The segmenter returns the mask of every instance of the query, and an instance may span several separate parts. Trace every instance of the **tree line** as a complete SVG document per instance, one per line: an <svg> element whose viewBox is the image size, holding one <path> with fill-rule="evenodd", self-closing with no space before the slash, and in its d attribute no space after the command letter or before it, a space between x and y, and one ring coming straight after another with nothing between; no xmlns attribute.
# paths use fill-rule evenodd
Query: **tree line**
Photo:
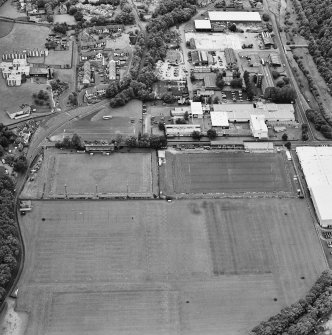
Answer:
<svg viewBox="0 0 332 335"><path fill-rule="evenodd" d="M14 204L15 200L15 191L14 193L15 186L12 180L6 175L0 177L0 303L2 303L17 271L18 263L20 260L20 250L21 250L16 223L15 222L15 208Z"/></svg>
<svg viewBox="0 0 332 335"><path fill-rule="evenodd" d="M329 139L332 139L332 128L330 127L322 116L320 112L317 111L312 109L308 109L307 111L306 109L306 115L309 121L312 121L310 122L314 123L315 129L319 131L323 134L323 136Z"/></svg>
<svg viewBox="0 0 332 335"><path fill-rule="evenodd" d="M309 41L308 46L308 50L314 61L320 74L323 78L327 85L331 95L332 89L332 34L332 22L331 18L332 8L332 4L330 0L325 0L321 1L315 0L293 0L293 4L296 12L299 25L299 33ZM332 117L329 111L325 110L321 102L320 102L319 106L322 113L328 124L332 126ZM311 78L303 69L305 67L296 59L302 71L306 74L311 88L316 97L318 96Z"/></svg>
<svg viewBox="0 0 332 335"><path fill-rule="evenodd" d="M252 335L307 335L311 333L318 324L320 318L332 311L332 301L331 297L332 289L332 272L329 270L325 270L310 290L306 296L290 306L283 309L276 315L267 320L262 322L249 333Z"/></svg>
<svg viewBox="0 0 332 335"><path fill-rule="evenodd" d="M146 27L147 39L142 32L139 34L131 68L130 75L119 82L111 83L107 89L106 96L111 99L109 104L113 107L120 106L125 104L132 99L136 98L144 101L153 100L155 95L152 92L152 84L158 80L155 74L155 65L158 60L165 60L167 49L167 44L179 39L177 31L170 31L169 28L175 25L188 21L196 12L195 0L166 0L160 4L153 14L153 18Z"/></svg>

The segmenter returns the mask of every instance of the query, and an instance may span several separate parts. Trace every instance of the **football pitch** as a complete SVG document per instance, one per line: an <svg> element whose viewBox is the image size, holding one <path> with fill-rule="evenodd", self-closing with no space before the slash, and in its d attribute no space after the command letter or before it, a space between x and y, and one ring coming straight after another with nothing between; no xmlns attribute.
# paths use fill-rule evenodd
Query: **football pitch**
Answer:
<svg viewBox="0 0 332 335"><path fill-rule="evenodd" d="M196 193L227 193L250 192L290 192L293 190L291 180L286 168L287 163L282 155L278 154L260 154L237 152L213 153L174 153L166 152L166 164L161 169L161 188L165 194Z"/></svg>
<svg viewBox="0 0 332 335"><path fill-rule="evenodd" d="M33 182L27 182L21 196L27 198L38 198L77 197L106 196L110 195L119 196L135 195L142 196L152 196L152 167L152 158L151 153L114 153L109 156L98 154L92 156L85 153L78 154L76 153L63 152L51 149L46 151L44 157L44 161L41 168Z"/></svg>
<svg viewBox="0 0 332 335"><path fill-rule="evenodd" d="M21 225L27 251L25 265L19 284L18 311L27 311L30 317L26 335L91 334L190 334L245 334L260 321L272 315L287 304L292 303L306 292L326 265L324 257L305 202L299 199L274 199L261 199L179 200L170 203L158 200L118 201L33 201L33 210L22 218Z"/></svg>

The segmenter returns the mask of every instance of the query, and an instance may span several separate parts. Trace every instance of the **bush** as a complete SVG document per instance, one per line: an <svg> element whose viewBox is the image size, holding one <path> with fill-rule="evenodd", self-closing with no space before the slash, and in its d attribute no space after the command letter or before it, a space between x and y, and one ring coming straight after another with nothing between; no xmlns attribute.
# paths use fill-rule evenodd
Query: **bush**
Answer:
<svg viewBox="0 0 332 335"><path fill-rule="evenodd" d="M270 20L270 16L266 13L263 13L262 17L264 21L269 21Z"/></svg>
<svg viewBox="0 0 332 335"><path fill-rule="evenodd" d="M200 140L200 139L202 136L200 132L198 131L193 131L191 135L194 140Z"/></svg>
<svg viewBox="0 0 332 335"><path fill-rule="evenodd" d="M213 139L215 139L217 137L217 133L215 129L213 128L212 128L207 131L207 135L210 140Z"/></svg>
<svg viewBox="0 0 332 335"><path fill-rule="evenodd" d="M23 156L18 157L15 161L13 167L14 171L18 172L19 173L23 173L27 170L28 166L27 160L25 156L21 155Z"/></svg>

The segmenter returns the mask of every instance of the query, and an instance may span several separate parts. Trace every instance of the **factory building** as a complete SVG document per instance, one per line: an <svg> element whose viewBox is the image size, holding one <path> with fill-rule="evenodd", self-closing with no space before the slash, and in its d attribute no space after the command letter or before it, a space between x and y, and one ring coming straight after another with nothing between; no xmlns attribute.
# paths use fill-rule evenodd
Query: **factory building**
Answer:
<svg viewBox="0 0 332 335"><path fill-rule="evenodd" d="M195 30L198 31L206 32L207 31L211 31L211 29L212 29L210 20L195 20L194 22L195 26Z"/></svg>
<svg viewBox="0 0 332 335"><path fill-rule="evenodd" d="M332 208L331 204L332 184L332 147L297 147L296 150L310 193L311 198L313 202L318 220L321 226L327 228L327 227L332 228Z"/></svg>
<svg viewBox="0 0 332 335"><path fill-rule="evenodd" d="M243 12L237 11L233 12L229 11L210 11L208 14L211 22L233 22L254 23L258 23L262 21L261 18L260 14L257 12Z"/></svg>
<svg viewBox="0 0 332 335"><path fill-rule="evenodd" d="M237 122L250 122L251 115L263 115L267 122L291 122L295 121L294 108L292 104L279 104L269 103L265 104L261 103L257 103L256 105L248 103L249 104L244 103L242 104L214 104L212 109L216 112L227 112L228 116L228 121L236 123Z"/></svg>
<svg viewBox="0 0 332 335"><path fill-rule="evenodd" d="M268 137L268 129L265 122L265 116L263 115L257 115L254 114L250 115L250 128L254 138L263 139L269 138Z"/></svg>

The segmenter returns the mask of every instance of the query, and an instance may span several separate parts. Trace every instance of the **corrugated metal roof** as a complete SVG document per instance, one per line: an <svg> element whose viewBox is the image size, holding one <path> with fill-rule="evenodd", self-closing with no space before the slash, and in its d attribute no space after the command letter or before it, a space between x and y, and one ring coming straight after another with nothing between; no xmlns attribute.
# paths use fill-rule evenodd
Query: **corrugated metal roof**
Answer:
<svg viewBox="0 0 332 335"><path fill-rule="evenodd" d="M208 13L211 21L223 21L244 22L261 22L261 18L259 13L257 12L241 12L215 11L211 11Z"/></svg>

